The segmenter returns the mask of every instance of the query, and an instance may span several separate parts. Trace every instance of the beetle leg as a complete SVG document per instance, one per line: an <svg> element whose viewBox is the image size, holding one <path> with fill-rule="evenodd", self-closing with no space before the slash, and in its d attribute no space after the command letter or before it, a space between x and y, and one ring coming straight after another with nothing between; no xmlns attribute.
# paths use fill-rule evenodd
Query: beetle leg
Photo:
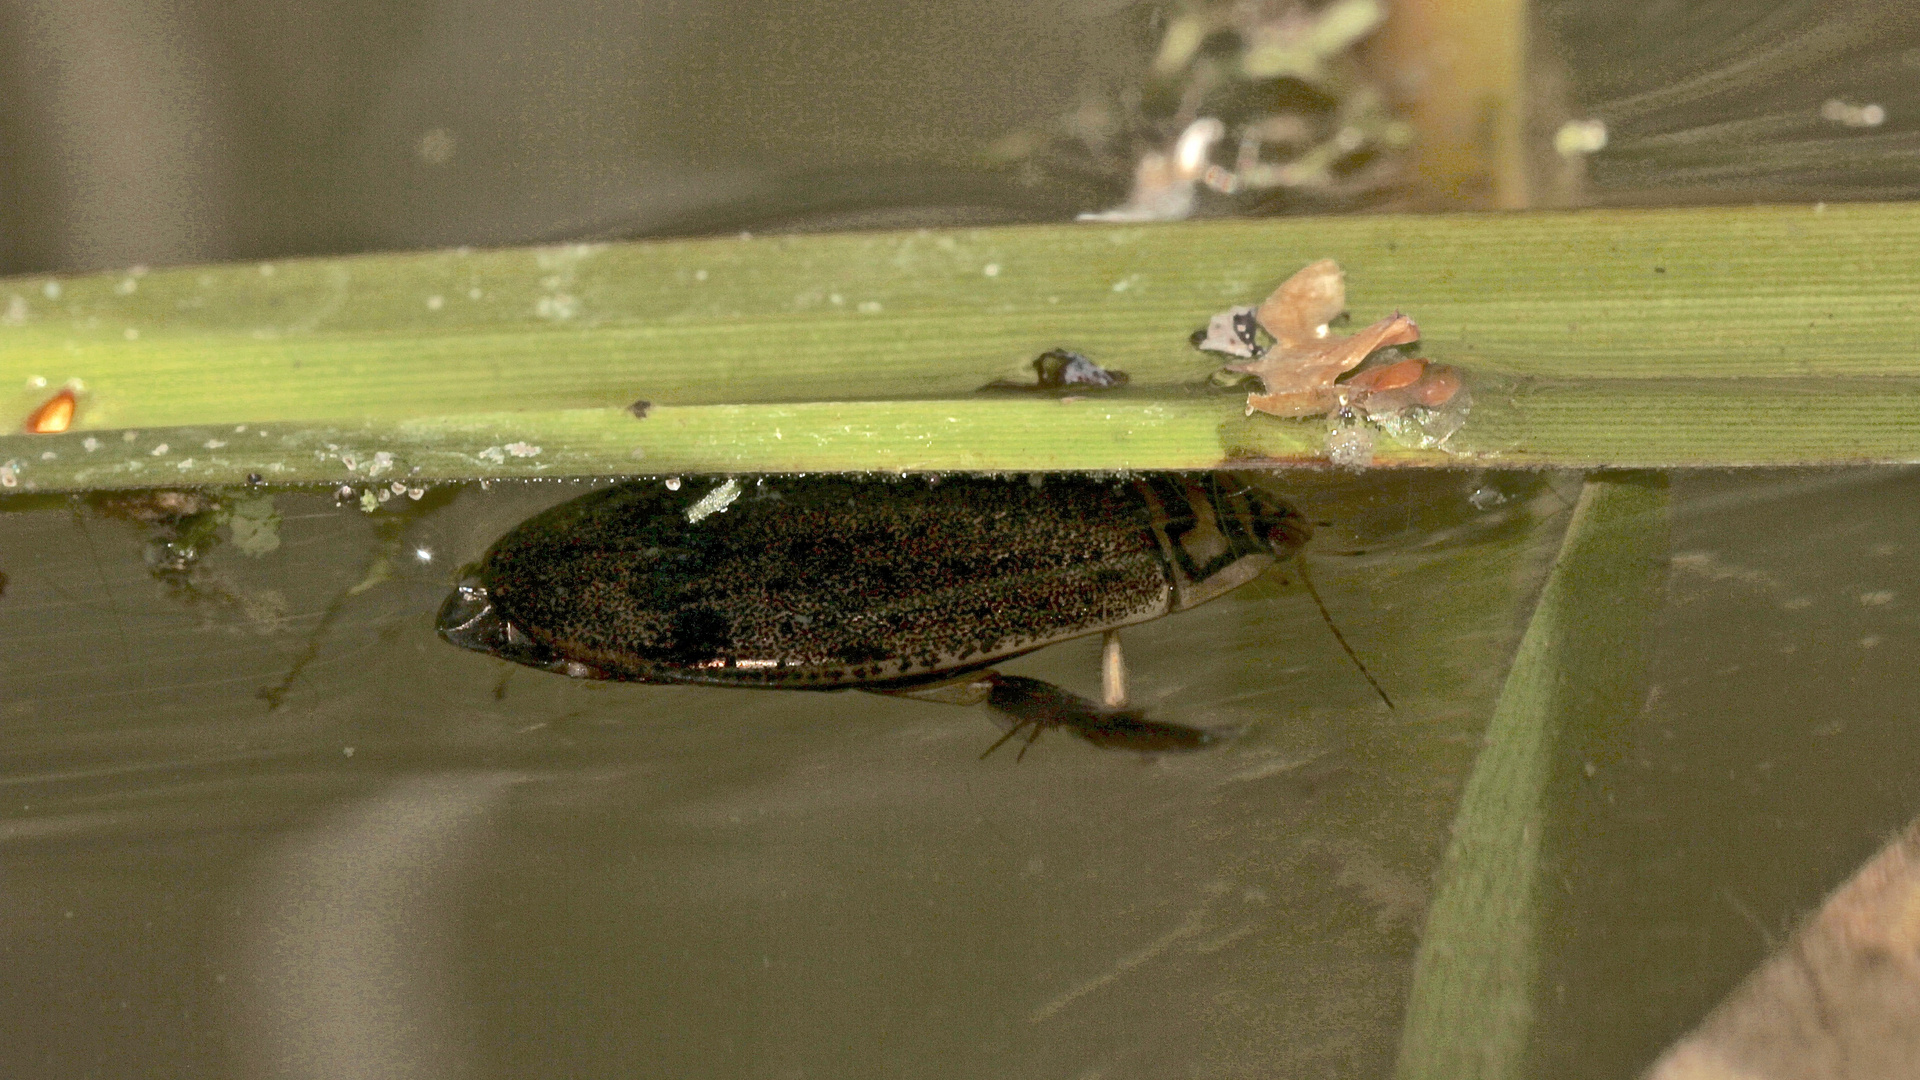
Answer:
<svg viewBox="0 0 1920 1080"><path fill-rule="evenodd" d="M1215 742L1216 736L1206 730L1185 725L1148 720L1139 710L1107 708L1039 679L993 673L989 676L992 692L987 702L990 709L1014 721L1013 727L995 746L1000 745L1021 729L1033 725L1028 745L1046 728L1065 727L1083 739L1102 748L1149 752L1194 750Z"/></svg>
<svg viewBox="0 0 1920 1080"><path fill-rule="evenodd" d="M937 685L907 689L867 689L871 692L948 704L986 704L1007 730L981 754L982 760L1023 732L1027 735L1016 759L1020 761L1045 730L1060 726L1101 748L1149 752L1195 750L1216 741L1213 733L1186 725L1148 720L1139 710L1097 703L1044 681L1022 676L1008 676L989 670ZM1124 668L1117 636L1109 630L1103 658L1103 676L1117 678L1119 696L1125 698ZM1111 702L1115 683L1103 678Z"/></svg>
<svg viewBox="0 0 1920 1080"><path fill-rule="evenodd" d="M1103 704L1110 709L1124 709L1128 702L1127 673L1118 630L1110 629L1104 632L1101 670L1102 680Z"/></svg>
<svg viewBox="0 0 1920 1080"><path fill-rule="evenodd" d="M971 706L987 702L991 689L991 683L986 676L992 673L973 672L962 678L929 686L894 689L879 689L867 688L870 692L944 704Z"/></svg>
<svg viewBox="0 0 1920 1080"><path fill-rule="evenodd" d="M1028 738L1027 745L1030 746L1039 733L1040 725L1036 720L1021 720L1008 728L1006 732L979 756L983 760L1019 733L1022 728L1030 724L1034 726L1034 735ZM1025 746L1019 754L1024 755Z"/></svg>
<svg viewBox="0 0 1920 1080"><path fill-rule="evenodd" d="M1044 728L1038 721L1032 723L1031 731L1022 747L1016 756L1016 762L1023 760L1025 754L1037 740Z"/></svg>

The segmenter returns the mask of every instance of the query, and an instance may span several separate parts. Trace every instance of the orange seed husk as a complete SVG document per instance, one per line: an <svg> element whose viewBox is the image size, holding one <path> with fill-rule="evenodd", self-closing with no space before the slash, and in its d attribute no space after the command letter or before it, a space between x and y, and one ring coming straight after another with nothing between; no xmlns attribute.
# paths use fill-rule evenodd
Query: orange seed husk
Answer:
<svg viewBox="0 0 1920 1080"><path fill-rule="evenodd" d="M30 413L24 426L27 433L58 433L66 431L70 427L77 408L77 398L72 388L64 388L44 402Z"/></svg>

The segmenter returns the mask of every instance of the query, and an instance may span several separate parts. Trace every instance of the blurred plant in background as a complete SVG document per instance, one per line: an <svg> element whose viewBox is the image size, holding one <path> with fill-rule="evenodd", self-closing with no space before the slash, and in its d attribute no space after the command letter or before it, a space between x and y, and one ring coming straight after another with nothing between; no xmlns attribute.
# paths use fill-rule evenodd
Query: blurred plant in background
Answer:
<svg viewBox="0 0 1920 1080"><path fill-rule="evenodd" d="M1351 207L1379 201L1400 180L1413 129L1392 114L1381 86L1357 57L1357 48L1387 17L1382 0L1180 0L1131 3L1125 14L1138 25L1138 67L1108 74L1084 91L1078 105L1046 127L1018 130L997 141L988 152L993 162L1018 168L1032 184L1061 179L1131 181L1124 204L1085 218L1115 221L1177 220L1195 216L1270 214Z"/></svg>

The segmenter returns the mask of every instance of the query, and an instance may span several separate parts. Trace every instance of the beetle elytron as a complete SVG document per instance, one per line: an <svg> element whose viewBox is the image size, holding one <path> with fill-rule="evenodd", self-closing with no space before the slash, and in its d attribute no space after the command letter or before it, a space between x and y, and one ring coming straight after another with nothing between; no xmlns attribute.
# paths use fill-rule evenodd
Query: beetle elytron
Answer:
<svg viewBox="0 0 1920 1080"><path fill-rule="evenodd" d="M573 677L800 690L858 689L964 703L985 702L1021 727L1067 726L1096 744L1141 749L1191 748L1211 738L1199 729L1148 721L1114 702L1102 707L1037 680L997 675L991 665L1060 641L1144 622L1215 599L1299 550L1311 534L1307 521L1289 504L1227 473L1153 475L1127 479L948 477L937 482L848 476L773 477L709 492L637 480L598 490L531 518L497 541L441 608L438 632L452 644Z"/></svg>

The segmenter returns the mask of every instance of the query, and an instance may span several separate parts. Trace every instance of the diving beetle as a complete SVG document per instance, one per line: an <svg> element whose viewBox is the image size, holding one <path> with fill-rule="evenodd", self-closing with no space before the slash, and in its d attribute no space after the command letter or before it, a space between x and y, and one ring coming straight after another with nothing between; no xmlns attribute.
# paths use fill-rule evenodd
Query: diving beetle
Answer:
<svg viewBox="0 0 1920 1080"><path fill-rule="evenodd" d="M578 678L823 691L849 688L964 704L984 703L1013 722L1007 734L1064 725L1097 745L1137 749L1189 749L1212 740L1200 729L1148 720L1116 700L1117 629L1214 600L1298 551L1312 531L1295 507L1229 472L1123 478L951 476L935 481L850 475L773 476L711 488L637 480L599 489L530 518L497 540L445 601L438 616L438 633L454 645ZM990 666L1059 641L1107 632L1110 700L1102 706L1038 680L992 673Z"/></svg>

